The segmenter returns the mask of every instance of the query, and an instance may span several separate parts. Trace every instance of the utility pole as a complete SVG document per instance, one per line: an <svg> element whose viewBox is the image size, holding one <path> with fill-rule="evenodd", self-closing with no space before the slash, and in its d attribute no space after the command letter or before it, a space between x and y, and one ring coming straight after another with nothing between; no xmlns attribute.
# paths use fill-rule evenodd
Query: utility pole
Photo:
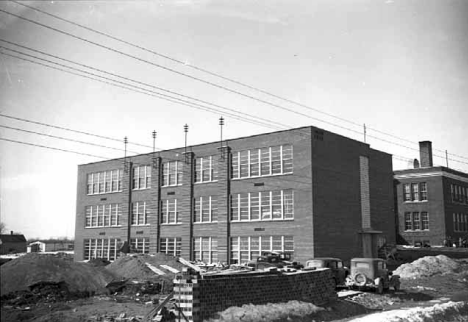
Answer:
<svg viewBox="0 0 468 322"><path fill-rule="evenodd" d="M366 143L366 126L364 122L363 126L364 132L364 143Z"/></svg>
<svg viewBox="0 0 468 322"><path fill-rule="evenodd" d="M448 158L448 154L447 150L445 150L446 158L446 163L447 169L449 167Z"/></svg>
<svg viewBox="0 0 468 322"><path fill-rule="evenodd" d="M221 116L219 120L220 130L220 145L222 148L223 144L223 132L224 118L222 117Z"/></svg>

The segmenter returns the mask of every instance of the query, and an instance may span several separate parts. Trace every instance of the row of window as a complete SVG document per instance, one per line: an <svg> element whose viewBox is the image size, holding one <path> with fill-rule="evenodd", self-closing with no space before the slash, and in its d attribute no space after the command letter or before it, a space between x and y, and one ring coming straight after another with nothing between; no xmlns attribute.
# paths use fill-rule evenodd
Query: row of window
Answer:
<svg viewBox="0 0 468 322"><path fill-rule="evenodd" d="M454 231L457 232L467 232L468 230L468 214L457 213L453 213L453 223Z"/></svg>
<svg viewBox="0 0 468 322"><path fill-rule="evenodd" d="M231 170L232 178L235 179L253 177L266 176L280 174L287 174L293 172L293 156L292 145L284 145L239 151L232 154Z"/></svg>
<svg viewBox="0 0 468 322"><path fill-rule="evenodd" d="M111 227L120 225L121 209L120 205L116 203L111 204L105 204L90 206L85 206L85 227Z"/></svg>
<svg viewBox="0 0 468 322"><path fill-rule="evenodd" d="M283 174L288 174L293 172L293 154L292 145L281 145L233 152L231 159L231 177L235 179ZM114 170L91 173L87 175L87 195L99 194L122 191L122 182L123 170ZM195 182L199 183L217 181L218 173L217 163L214 156L195 158ZM184 162L180 161L172 161L163 163L162 186L176 186L182 184ZM132 189L138 190L151 188L151 165L133 167L133 174Z"/></svg>
<svg viewBox="0 0 468 322"><path fill-rule="evenodd" d="M405 215L405 231L414 231L429 230L429 216L428 212L405 212L404 217Z"/></svg>
<svg viewBox="0 0 468 322"><path fill-rule="evenodd" d="M294 219L294 200L293 189L283 190L267 191L233 194L231 197L231 221L237 221L290 220ZM85 228L98 227L111 227L120 225L121 207L119 204L104 204L85 207ZM217 196L202 196L194 199L194 212L193 223L204 223L217 222L218 218ZM180 224L181 222L178 210L178 199L165 199L161 201L161 224ZM130 221L131 225L147 225L150 212L146 201L133 202Z"/></svg>
<svg viewBox="0 0 468 322"><path fill-rule="evenodd" d="M231 221L247 221L270 220L286 220L294 218L293 190L281 190L269 191L255 192L235 194L231 196Z"/></svg>
<svg viewBox="0 0 468 322"><path fill-rule="evenodd" d="M149 242L149 237L144 237L146 238L131 238L130 240L131 252L134 252L142 254L148 254L149 252L150 243Z"/></svg>
<svg viewBox="0 0 468 322"><path fill-rule="evenodd" d="M468 187L466 187L454 184L451 184L451 191L452 201L455 202L460 203L464 203L468 204Z"/></svg>
<svg viewBox="0 0 468 322"><path fill-rule="evenodd" d="M114 192L118 192L122 191L122 184L123 170L115 169L117 170L112 170L100 172L91 173L87 175L87 193L88 195L108 193Z"/></svg>
<svg viewBox="0 0 468 322"><path fill-rule="evenodd" d="M427 199L427 183L425 182L422 182L418 183L410 183L404 184L404 201L426 201Z"/></svg>
<svg viewBox="0 0 468 322"><path fill-rule="evenodd" d="M244 263L250 260L253 260L259 257L261 253L266 251L279 252L283 251L286 252L293 253L294 249L294 240L293 236L251 236L247 237L231 237L231 247L230 251L231 263Z"/></svg>
<svg viewBox="0 0 468 322"><path fill-rule="evenodd" d="M84 260L88 260L96 258L104 258L108 260L115 260L118 256L118 248L120 245L120 239L84 239Z"/></svg>
<svg viewBox="0 0 468 322"><path fill-rule="evenodd" d="M293 236L268 236L263 236L231 237L231 244L230 249L231 263L243 263L261 256L262 252L268 251L279 252L283 251L293 253L294 251L294 241ZM120 239L84 239L84 259L89 260L95 258L104 258L110 260L114 260L118 257L119 249L121 245ZM192 239L193 245L193 256L196 260L200 260L207 263L214 263L218 262L218 252L217 239L214 237L196 237ZM181 254L181 237L170 237L168 238L160 238L160 252L179 257ZM145 254L149 253L150 242L148 237L142 238L134 238L130 240L131 251Z"/></svg>

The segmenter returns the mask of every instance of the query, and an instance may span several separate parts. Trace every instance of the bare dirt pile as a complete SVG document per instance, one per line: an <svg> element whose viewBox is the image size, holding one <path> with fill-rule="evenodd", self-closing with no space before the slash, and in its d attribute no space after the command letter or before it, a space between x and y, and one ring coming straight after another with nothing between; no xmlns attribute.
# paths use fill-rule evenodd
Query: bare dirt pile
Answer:
<svg viewBox="0 0 468 322"><path fill-rule="evenodd" d="M428 256L420 258L411 263L404 264L398 267L393 273L399 275L403 279L414 279L428 277L436 275L440 275L451 274L460 272L463 268L462 262L459 260L455 260L448 257L444 255L439 255L437 256Z"/></svg>
<svg viewBox="0 0 468 322"><path fill-rule="evenodd" d="M1 295L4 296L10 293L22 291L31 291L38 286L45 286L58 285L61 290L66 290L67 293L97 294L107 292L105 286L116 277L112 273L102 268L97 268L86 263L81 263L69 261L53 255L40 254L30 253L9 262L0 267L1 277Z"/></svg>
<svg viewBox="0 0 468 322"><path fill-rule="evenodd" d="M166 265L181 271L184 265L178 262L176 257L161 253L157 253L156 255L130 255L121 257L104 268L116 276L121 276L122 278L140 281L147 281L160 282L164 281L167 290L172 284L172 280L174 279L174 273L160 266L161 265ZM151 270L145 263L148 263L165 273L165 275L159 275Z"/></svg>

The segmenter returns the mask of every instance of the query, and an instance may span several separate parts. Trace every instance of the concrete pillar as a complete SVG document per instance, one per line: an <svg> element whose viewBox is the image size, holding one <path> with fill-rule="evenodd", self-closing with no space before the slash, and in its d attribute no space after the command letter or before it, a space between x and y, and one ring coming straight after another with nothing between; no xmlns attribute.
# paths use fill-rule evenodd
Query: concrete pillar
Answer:
<svg viewBox="0 0 468 322"><path fill-rule="evenodd" d="M219 193L218 198L218 222L217 237L218 259L221 262L229 263L230 256L229 251L230 243L229 239L230 235L230 187L231 173L230 164L231 154L230 147L224 146L219 148L218 161L218 177L217 188Z"/></svg>
<svg viewBox="0 0 468 322"><path fill-rule="evenodd" d="M130 247L130 239L131 215L132 209L131 205L132 201L132 181L133 167L133 163L128 161L124 161L124 171L122 179L122 195L121 214L120 218L121 230L120 239L122 243L126 241Z"/></svg>
<svg viewBox="0 0 468 322"><path fill-rule="evenodd" d="M150 227L150 246L149 251L153 254L159 252L160 227L161 205L161 200L162 166L161 157L154 156L152 159L151 172L151 197L147 206L149 213L148 220Z"/></svg>
<svg viewBox="0 0 468 322"><path fill-rule="evenodd" d="M182 184L180 188L180 198L178 201L177 207L181 223L181 257L188 260L192 260L193 252L193 241L192 243L193 235L193 198L194 168L194 152L184 152L185 162L183 168L183 173Z"/></svg>

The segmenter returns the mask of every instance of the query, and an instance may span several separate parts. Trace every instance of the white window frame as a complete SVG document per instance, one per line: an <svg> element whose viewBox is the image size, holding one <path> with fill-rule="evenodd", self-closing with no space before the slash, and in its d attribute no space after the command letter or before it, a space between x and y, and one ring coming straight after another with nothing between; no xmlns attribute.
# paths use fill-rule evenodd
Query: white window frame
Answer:
<svg viewBox="0 0 468 322"><path fill-rule="evenodd" d="M86 195L95 195L112 193L121 192L122 190L122 176L123 170L119 169L112 169L114 170L109 170L97 172L89 173L87 174ZM113 181L114 183L113 176L115 170L117 173L117 178L115 188L113 186ZM102 177L103 190L104 191L100 192L101 177Z"/></svg>
<svg viewBox="0 0 468 322"><path fill-rule="evenodd" d="M293 166L290 168L293 169L289 172L284 171L284 151L283 147L287 146L291 146L291 160L294 161L293 154L293 144L284 144L282 145L278 145L260 148L254 149L236 151L232 153L232 161L234 164L234 158L237 159L236 169L233 168L231 179L236 180L258 177L275 176L288 174L292 174L294 171ZM272 171L272 148L277 148L275 147L279 147L280 151L280 172L273 174ZM262 174L262 149L268 149L268 156L269 172L266 174ZM252 161L251 156L251 151L257 151L258 171L258 175L252 175L251 170ZM243 152L247 152L247 176L241 176L241 153L245 153Z"/></svg>
<svg viewBox="0 0 468 322"><path fill-rule="evenodd" d="M120 204L116 203L111 203L107 204L102 204L85 206L85 228L91 228L114 227L121 227L120 220L121 215L120 210ZM102 223L104 224L99 225L99 220L100 216L99 216L101 207L103 208L102 215ZM107 215L109 219L109 223L105 225L105 219ZM113 219L115 219L115 224L113 224ZM93 219L95 220L93 225Z"/></svg>
<svg viewBox="0 0 468 322"><path fill-rule="evenodd" d="M161 210L161 225L174 225L181 224L180 217L178 213L178 204L177 199L164 199L162 200L161 201L162 205ZM174 209L175 213L174 218L175 216L175 222L169 222L169 211L170 201L174 201ZM163 221L164 218L166 218L166 221ZM164 202L165 204L165 209L164 208ZM165 213L164 214L164 209L165 211Z"/></svg>
<svg viewBox="0 0 468 322"><path fill-rule="evenodd" d="M294 220L294 189L283 189L281 190L276 190L255 192L251 192L247 193L248 207L248 219L244 221L241 217L241 195L246 193L238 193L231 195L231 218L230 216L232 222L243 222L270 221L283 221ZM273 192L280 192L280 211L281 213L279 218L274 218L272 211L273 211ZM292 213L290 218L286 218L285 207L285 192L291 191L292 203ZM258 203L259 219L252 219L252 196L258 194ZM268 208L269 208L268 214L270 215L266 219L262 210L263 206L262 199L263 196L269 196L268 200L269 200ZM236 200L236 204L237 208L233 208L234 200Z"/></svg>

